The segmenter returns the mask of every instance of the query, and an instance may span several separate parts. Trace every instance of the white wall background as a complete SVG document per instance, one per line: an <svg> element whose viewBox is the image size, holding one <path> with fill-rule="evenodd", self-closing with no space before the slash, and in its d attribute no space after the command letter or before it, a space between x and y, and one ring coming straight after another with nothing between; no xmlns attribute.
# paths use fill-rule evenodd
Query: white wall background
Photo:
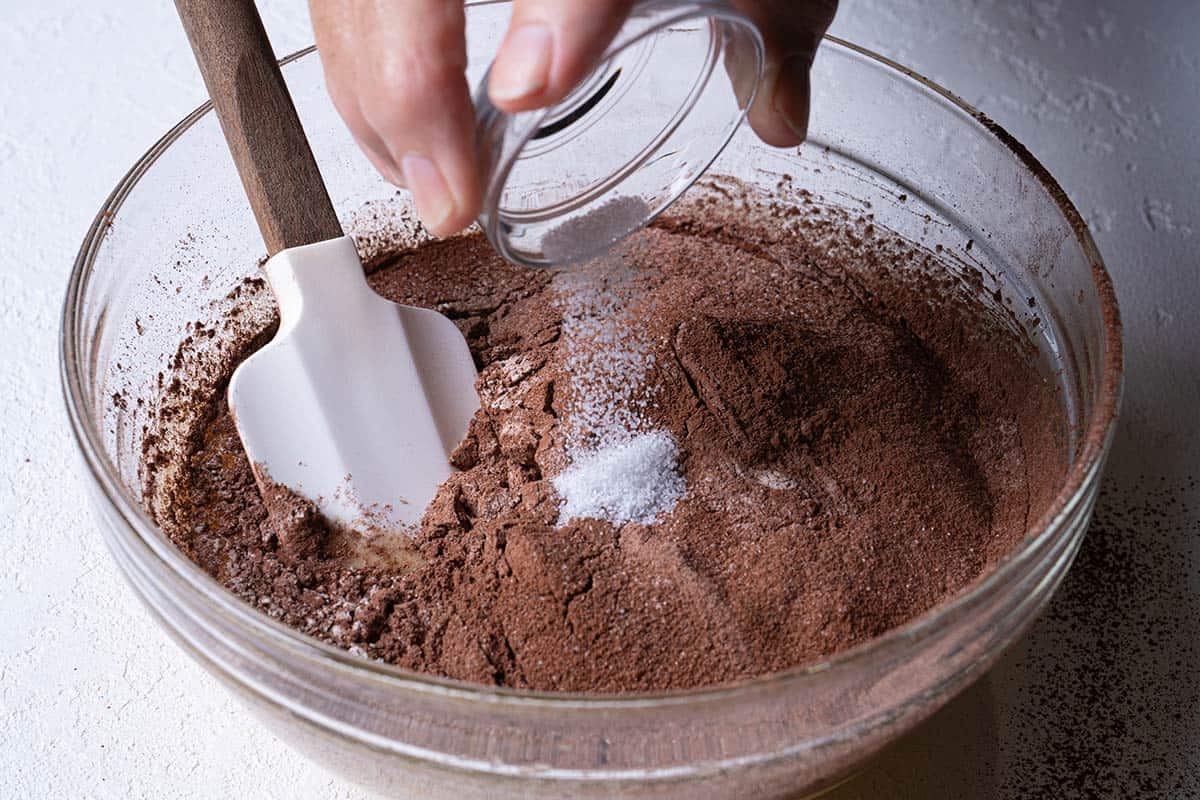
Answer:
<svg viewBox="0 0 1200 800"><path fill-rule="evenodd" d="M1086 215L1115 278L1126 323L1129 367L1124 421L1110 473L1109 504L1141 503L1151 511L1125 532L1131 543L1118 560L1093 547L1089 565L1012 658L839 797L1040 795L1057 782L1060 796L1200 797L1200 721L1195 704L1200 658L1179 633L1190 634L1200 586L1200 493L1186 485L1200 454L1196 425L1200 396L1197 248L1200 243L1200 9L1187 0L1132 3L1115 0L844 0L834 32L891 56L947 86L994 117L1042 159ZM57 382L57 316L77 244L105 196L135 158L205 96L171 3L0 0L0 548L0 797L292 797L352 798L361 793L309 764L265 733L158 631L124 586L87 517ZM277 53L291 52L311 41L305 6L296 0L260 1ZM1129 590L1111 619L1095 619L1080 582L1110 579ZM1047 759L1070 750L1104 769L1092 775ZM1090 701L1072 686L1095 679Z"/></svg>

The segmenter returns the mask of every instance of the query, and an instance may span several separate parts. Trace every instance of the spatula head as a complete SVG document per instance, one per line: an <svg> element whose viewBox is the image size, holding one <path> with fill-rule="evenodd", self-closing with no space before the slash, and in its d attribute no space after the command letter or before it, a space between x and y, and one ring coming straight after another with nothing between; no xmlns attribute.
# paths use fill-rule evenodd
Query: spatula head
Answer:
<svg viewBox="0 0 1200 800"><path fill-rule="evenodd" d="M345 237L281 251L263 266L280 308L280 327L273 340L246 360L232 376L227 396L243 443L260 481L282 485L315 502L327 519L343 527L366 533L415 525L442 482L454 471L447 459L464 435L479 402L475 387L476 370L466 342L453 322L434 311L395 304L380 297L368 286L352 238Z"/></svg>

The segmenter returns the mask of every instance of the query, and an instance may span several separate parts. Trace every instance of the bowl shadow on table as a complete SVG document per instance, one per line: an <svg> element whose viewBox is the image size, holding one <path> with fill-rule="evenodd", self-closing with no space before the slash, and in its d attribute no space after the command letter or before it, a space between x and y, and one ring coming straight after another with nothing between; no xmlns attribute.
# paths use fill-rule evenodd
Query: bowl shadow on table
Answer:
<svg viewBox="0 0 1200 800"><path fill-rule="evenodd" d="M1194 501L1197 483L1193 478L1151 478L1110 474L1101 491L1095 517L1074 564L1045 611L1021 641L984 678L826 797L835 800L878 798L990 798L1056 796L1067 787L1089 797L1175 797L1200 795L1200 782L1187 743L1200 740L1200 620L1200 596L1194 584L1200 569L1199 526Z"/></svg>
<svg viewBox="0 0 1200 800"><path fill-rule="evenodd" d="M996 750L996 712L993 695L982 680L970 688L907 736L892 745L862 771L821 797L821 800L879 800L883 798L957 798L992 797L996 795L995 771L986 754Z"/></svg>

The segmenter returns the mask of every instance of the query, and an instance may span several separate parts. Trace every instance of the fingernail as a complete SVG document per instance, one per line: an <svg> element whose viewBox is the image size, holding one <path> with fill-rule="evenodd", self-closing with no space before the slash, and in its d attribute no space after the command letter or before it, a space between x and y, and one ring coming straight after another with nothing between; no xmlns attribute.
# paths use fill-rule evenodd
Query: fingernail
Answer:
<svg viewBox="0 0 1200 800"><path fill-rule="evenodd" d="M733 37L729 41L726 57L726 67L739 109L749 108L751 98L759 78L758 67L758 52L743 42L742 37Z"/></svg>
<svg viewBox="0 0 1200 800"><path fill-rule="evenodd" d="M413 195L419 215L427 227L437 228L453 214L455 209L455 201L444 178L432 161L422 155L408 154L401 161L403 178Z"/></svg>
<svg viewBox="0 0 1200 800"><path fill-rule="evenodd" d="M791 131L802 140L807 137L810 98L809 74L811 62L806 55L793 55L784 60L780 66L774 84L772 100L772 109L780 116Z"/></svg>
<svg viewBox="0 0 1200 800"><path fill-rule="evenodd" d="M492 66L489 81L489 94L495 101L512 101L538 94L547 87L552 55L552 37L549 27L540 23L530 23L517 28L508 37Z"/></svg>
<svg viewBox="0 0 1200 800"><path fill-rule="evenodd" d="M405 189L409 188L401 173L393 168L387 167L384 171L384 178L390 183L399 188Z"/></svg>
<svg viewBox="0 0 1200 800"><path fill-rule="evenodd" d="M362 153L386 181L400 188L406 188L399 170L394 167L390 159L379 154L379 150L375 149L365 140L357 135L353 136Z"/></svg>

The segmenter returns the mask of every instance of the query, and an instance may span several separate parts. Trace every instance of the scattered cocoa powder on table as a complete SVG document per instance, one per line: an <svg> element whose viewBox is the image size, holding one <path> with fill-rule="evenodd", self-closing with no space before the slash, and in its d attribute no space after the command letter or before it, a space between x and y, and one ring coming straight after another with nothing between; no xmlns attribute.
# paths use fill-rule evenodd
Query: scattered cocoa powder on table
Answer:
<svg viewBox="0 0 1200 800"><path fill-rule="evenodd" d="M406 668L473 682L547 690L617 693L718 684L811 662L901 625L969 585L1019 542L1055 493L1065 469L1064 411L1017 336L927 255L878 229L799 214L765 221L743 212L701 206L631 237L619 257L565 274L508 265L476 234L389 255L371 275L373 287L392 300L439 309L460 324L477 360L482 407L452 461L461 469L444 484L407 549L387 564L353 559L283 495L269 498L284 510L268 516L220 390L212 398L156 508L159 523L190 557L244 600L309 635ZM600 452L622 430L674 443L663 490L623 518L606 505L626 496L595 484L600 512L567 518L555 481L586 455ZM578 323L602 317L605 335Z"/></svg>

